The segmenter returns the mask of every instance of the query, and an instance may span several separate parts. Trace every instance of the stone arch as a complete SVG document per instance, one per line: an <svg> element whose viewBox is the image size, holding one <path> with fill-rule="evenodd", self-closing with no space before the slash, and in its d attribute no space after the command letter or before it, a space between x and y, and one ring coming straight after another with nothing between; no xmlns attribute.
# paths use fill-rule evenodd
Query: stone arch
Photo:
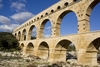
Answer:
<svg viewBox="0 0 100 67"><path fill-rule="evenodd" d="M95 0L91 3L90 4L87 9L86 12L86 16L90 16L92 10L100 1L99 0Z"/></svg>
<svg viewBox="0 0 100 67"><path fill-rule="evenodd" d="M90 50L88 51L93 50L98 50L100 45L100 37L95 38L93 41L90 42L87 48L87 50Z"/></svg>
<svg viewBox="0 0 100 67"><path fill-rule="evenodd" d="M92 1L89 5L86 10L86 17L89 21L90 26L89 24L90 30L91 31L93 31L100 30L99 26L99 22L97 21L100 21L99 19L100 15L99 12L100 10L99 9L97 10L95 9L99 6L100 8L100 0L95 0L93 1ZM95 17L96 17L96 18L95 19Z"/></svg>
<svg viewBox="0 0 100 67"><path fill-rule="evenodd" d="M21 48L22 50L24 46L24 45L22 42L20 46Z"/></svg>
<svg viewBox="0 0 100 67"><path fill-rule="evenodd" d="M26 48L26 54L30 54L33 55L34 47L33 43L30 42L30 44L29 42Z"/></svg>
<svg viewBox="0 0 100 67"><path fill-rule="evenodd" d="M52 28L52 22L48 19L44 19L46 20L43 20L40 26L40 33L39 34L41 38L44 37L44 28L47 22L50 21L51 26ZM52 33L52 32L51 31L51 33Z"/></svg>
<svg viewBox="0 0 100 67"><path fill-rule="evenodd" d="M15 34L15 38L17 36L16 32Z"/></svg>
<svg viewBox="0 0 100 67"><path fill-rule="evenodd" d="M49 46L47 42L44 41L40 43L38 47L38 56L41 58L48 59L49 57Z"/></svg>
<svg viewBox="0 0 100 67"><path fill-rule="evenodd" d="M35 25L31 25L31 27L29 28L29 31L28 31L28 39L30 40L31 39L32 40L32 39L36 39L37 37L36 37L36 26ZM32 35L35 35L34 37ZM35 28L35 29L34 28ZM33 30L34 29L34 30Z"/></svg>
<svg viewBox="0 0 100 67"><path fill-rule="evenodd" d="M68 47L73 43L71 41L66 39L63 39L61 40L56 44L54 54L54 59L55 57L54 61L61 61L66 62L67 60L67 53ZM73 46L76 48L74 45ZM73 57L74 57L74 56L73 55ZM59 59L58 60L58 58L59 58Z"/></svg>
<svg viewBox="0 0 100 67"><path fill-rule="evenodd" d="M66 11L61 12L57 19L57 21L56 25L57 29L56 30L59 34L60 36L60 29L62 19L66 16L64 15L66 15L72 12L74 13L76 18L77 18L76 13L74 11L70 10L66 10ZM78 24L77 22L77 24L76 27Z"/></svg>
<svg viewBox="0 0 100 67"><path fill-rule="evenodd" d="M18 35L18 39L20 42L21 38L21 32L19 30Z"/></svg>
<svg viewBox="0 0 100 67"><path fill-rule="evenodd" d="M26 33L27 33L25 28L22 32L22 40L25 41L26 39Z"/></svg>
<svg viewBox="0 0 100 67"><path fill-rule="evenodd" d="M100 59L100 56L96 54L100 53L100 37L99 37L95 39L94 39L88 46L86 50L86 57L88 62L94 65L97 64L98 60L98 57ZM88 59L88 57L89 57L89 58ZM99 60L99 61L100 61L100 60Z"/></svg>
<svg viewBox="0 0 100 67"><path fill-rule="evenodd" d="M85 17L89 22L90 20L90 16L93 9L100 1L98 0L94 0L94 1L90 3L88 7L86 9L86 13ZM89 26L90 28L90 25Z"/></svg>
<svg viewBox="0 0 100 67"><path fill-rule="evenodd" d="M17 33L14 33L14 35L17 39Z"/></svg>

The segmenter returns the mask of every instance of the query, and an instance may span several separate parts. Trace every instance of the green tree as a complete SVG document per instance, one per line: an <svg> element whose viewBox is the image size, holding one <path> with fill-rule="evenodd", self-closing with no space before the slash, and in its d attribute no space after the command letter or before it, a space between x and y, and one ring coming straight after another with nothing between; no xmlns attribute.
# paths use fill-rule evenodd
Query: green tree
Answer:
<svg viewBox="0 0 100 67"><path fill-rule="evenodd" d="M68 49L66 50L71 51L76 51L75 46L73 45L69 45Z"/></svg>
<svg viewBox="0 0 100 67"><path fill-rule="evenodd" d="M16 50L20 49L19 46L18 40L12 35L12 33L5 32L1 32L0 35L0 50L8 50L9 51L13 49L14 50Z"/></svg>

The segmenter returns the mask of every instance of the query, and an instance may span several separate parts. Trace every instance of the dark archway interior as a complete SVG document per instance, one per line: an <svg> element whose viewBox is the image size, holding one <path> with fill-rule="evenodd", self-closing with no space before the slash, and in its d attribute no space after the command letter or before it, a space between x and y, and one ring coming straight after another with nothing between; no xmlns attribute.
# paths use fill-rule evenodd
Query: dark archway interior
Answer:
<svg viewBox="0 0 100 67"><path fill-rule="evenodd" d="M26 41L26 29L24 29L23 32L22 36L24 41L25 39Z"/></svg>
<svg viewBox="0 0 100 67"><path fill-rule="evenodd" d="M39 46L38 51L38 56L41 58L48 59L49 57L49 47L47 43L46 42L42 42Z"/></svg>
<svg viewBox="0 0 100 67"><path fill-rule="evenodd" d="M92 41L88 47L87 51L92 51L93 54L94 52L97 53L97 62L100 63L100 37Z"/></svg>
<svg viewBox="0 0 100 67"><path fill-rule="evenodd" d="M19 30L18 35L18 39L20 42L21 38L21 34Z"/></svg>
<svg viewBox="0 0 100 67"><path fill-rule="evenodd" d="M55 57L55 61L64 61L65 62L70 59L77 59L76 53L75 49L76 50L75 46L73 45L71 41L67 40L63 40L59 42L55 48L54 57ZM73 53L74 53L74 54L73 55ZM58 60L58 58L59 58L59 59Z"/></svg>
<svg viewBox="0 0 100 67"><path fill-rule="evenodd" d="M33 25L32 25L29 30L29 36L31 40L38 38L36 36L36 27Z"/></svg>
<svg viewBox="0 0 100 67"><path fill-rule="evenodd" d="M33 54L34 49L34 45L31 43L30 42L27 46L26 50L26 54Z"/></svg>
<svg viewBox="0 0 100 67"><path fill-rule="evenodd" d="M23 42L20 47L23 48L24 46Z"/></svg>

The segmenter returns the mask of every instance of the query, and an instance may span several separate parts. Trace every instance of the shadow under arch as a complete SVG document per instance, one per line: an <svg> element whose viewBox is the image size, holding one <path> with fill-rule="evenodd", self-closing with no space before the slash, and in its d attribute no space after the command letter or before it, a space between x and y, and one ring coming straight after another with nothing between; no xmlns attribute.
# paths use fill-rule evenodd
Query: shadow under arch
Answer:
<svg viewBox="0 0 100 67"><path fill-rule="evenodd" d="M49 47L47 43L43 41L43 43L42 41L38 47L38 55L40 58L47 59L49 58Z"/></svg>
<svg viewBox="0 0 100 67"><path fill-rule="evenodd" d="M46 37L45 36L45 32L44 34L45 30L46 29L44 29L46 24L49 22L51 27L49 28L52 28L52 22L48 19L44 19L40 26L40 38ZM51 31L49 35L51 36Z"/></svg>
<svg viewBox="0 0 100 67"><path fill-rule="evenodd" d="M37 32L36 31L36 27L37 26L33 25L29 28L28 37L28 39L31 40L38 38L35 36L37 36L36 34Z"/></svg>
<svg viewBox="0 0 100 67"><path fill-rule="evenodd" d="M65 35L65 34L73 34L73 33L77 33L77 25L78 25L78 23L76 23L77 22L77 16L76 16L76 13L73 11L72 10L66 10L66 11L64 11L60 14L59 17L58 16L57 23L56 23L57 30L56 31L58 31L59 35ZM62 30L61 29L62 27L69 27L67 29L63 28L64 29L64 32L67 32L65 34L62 34ZM73 28L72 32L70 32L72 27ZM61 28L62 23L65 22ZM73 32L73 30L76 30ZM71 14L70 16L69 14ZM74 22L74 25L73 22ZM66 16L67 16L67 17ZM69 17L70 17L70 18ZM74 17L74 18L73 17ZM67 19L67 20L66 19ZM75 20L75 21L74 20ZM65 26L66 25L66 26ZM73 27L74 27L74 28Z"/></svg>
<svg viewBox="0 0 100 67"><path fill-rule="evenodd" d="M21 38L21 32L19 30L18 35L18 39L20 42Z"/></svg>
<svg viewBox="0 0 100 67"><path fill-rule="evenodd" d="M98 23L99 23L98 20L100 21L99 19L96 18L99 18L97 16L100 16L98 12L100 11L99 8L98 9L99 11L95 10L95 6L97 8L98 5L100 5L100 0L95 0L87 7L86 14L85 18L87 18L87 20L89 20L90 21L89 24L91 25L89 26L90 27L90 31L100 30L99 26L98 26L99 24ZM94 16L96 16L95 18ZM95 13L94 12L95 11ZM97 13L98 13L98 14ZM98 23L97 22L98 22ZM98 28L97 28L98 27ZM99 28L99 29L98 29Z"/></svg>
<svg viewBox="0 0 100 67"><path fill-rule="evenodd" d="M30 42L27 46L26 49L26 54L31 55L33 55L34 47L33 43Z"/></svg>
<svg viewBox="0 0 100 67"><path fill-rule="evenodd" d="M20 46L21 48L22 50L24 46L24 45L22 42Z"/></svg>
<svg viewBox="0 0 100 67"><path fill-rule="evenodd" d="M26 30L25 28L22 32L22 40L25 41L26 39Z"/></svg>
<svg viewBox="0 0 100 67"><path fill-rule="evenodd" d="M88 45L86 52L86 59L89 55L90 56L88 60L87 58L88 62L94 63L95 61L95 63L99 62L100 64L100 37L99 37L95 39ZM98 59L99 59L99 60L98 61Z"/></svg>
<svg viewBox="0 0 100 67"><path fill-rule="evenodd" d="M15 32L14 36L17 37L17 34Z"/></svg>
<svg viewBox="0 0 100 67"><path fill-rule="evenodd" d="M54 60L55 62L60 61L66 62L67 60L73 58L74 60L74 56L75 57L77 57L73 55L71 56L70 57L69 59L69 53L71 55L71 53L69 52L74 51L76 54L76 49L73 43L70 41L66 39L62 39L64 40L59 41L56 46L55 49L54 53L54 57L55 59ZM69 48L70 47L72 48ZM70 49L70 50L69 51L69 49ZM58 58L59 58L59 59L58 60ZM75 58L75 59L76 59L77 58Z"/></svg>

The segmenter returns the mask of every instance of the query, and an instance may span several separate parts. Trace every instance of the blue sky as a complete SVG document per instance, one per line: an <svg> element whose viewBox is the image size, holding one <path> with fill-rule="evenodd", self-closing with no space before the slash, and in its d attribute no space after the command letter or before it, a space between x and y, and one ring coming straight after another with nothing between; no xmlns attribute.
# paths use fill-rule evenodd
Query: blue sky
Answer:
<svg viewBox="0 0 100 67"><path fill-rule="evenodd" d="M60 0L41 0L43 1L39 0L0 0L0 32L10 32L18 26L22 24L24 22L30 18L34 16L40 12L44 10L50 6L58 2ZM74 13L70 13L66 15L65 16L62 20L61 27L61 35L64 35L77 33L77 19ZM93 10L91 13L90 21L90 25L91 31L100 30L100 4L98 4ZM44 33L46 37L50 36L51 32L50 22L49 20L45 26L45 28Z"/></svg>

